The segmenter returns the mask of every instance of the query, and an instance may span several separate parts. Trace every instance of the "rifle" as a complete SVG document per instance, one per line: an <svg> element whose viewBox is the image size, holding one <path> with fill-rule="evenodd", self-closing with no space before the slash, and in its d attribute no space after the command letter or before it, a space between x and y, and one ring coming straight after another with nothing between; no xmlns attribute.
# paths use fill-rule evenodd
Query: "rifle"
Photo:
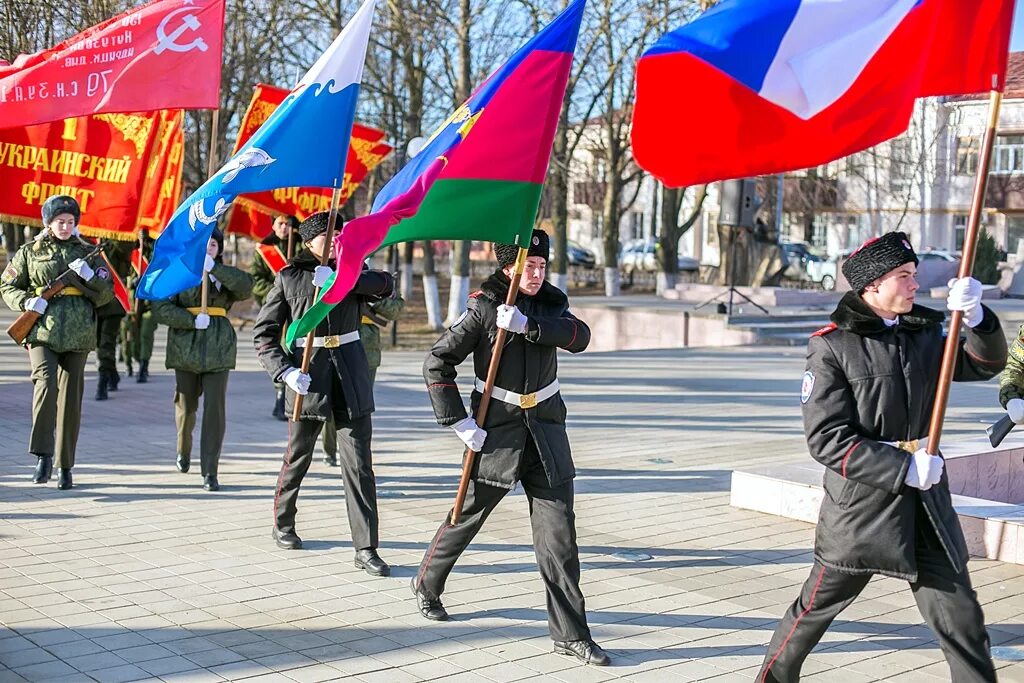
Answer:
<svg viewBox="0 0 1024 683"><path fill-rule="evenodd" d="M1008 415L1004 415L1001 419L986 429L986 433L989 437L992 448L999 446L1003 440L1016 425L1009 417Z"/></svg>
<svg viewBox="0 0 1024 683"><path fill-rule="evenodd" d="M23 345L32 328L42 315L34 310L25 310L6 329L7 334L19 345ZM71 283L71 277L76 275L74 271L69 268L49 284L39 295L42 299L49 301ZM97 246L84 257L86 261L102 251L102 246Z"/></svg>

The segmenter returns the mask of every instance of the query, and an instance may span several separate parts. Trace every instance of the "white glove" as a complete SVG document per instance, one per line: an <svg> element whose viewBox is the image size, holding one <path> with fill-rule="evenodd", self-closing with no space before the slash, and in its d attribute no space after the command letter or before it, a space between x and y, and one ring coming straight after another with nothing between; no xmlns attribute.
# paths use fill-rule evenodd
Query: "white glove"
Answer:
<svg viewBox="0 0 1024 683"><path fill-rule="evenodd" d="M487 432L478 426L474 418L470 416L450 426L456 433L459 438L474 452L480 452L486 439Z"/></svg>
<svg viewBox="0 0 1024 683"><path fill-rule="evenodd" d="M984 316L981 302L983 290L981 282L971 277L955 279L948 281L949 291L947 299L947 308L952 311L962 311L964 315L963 320L966 325L972 328L980 324Z"/></svg>
<svg viewBox="0 0 1024 683"><path fill-rule="evenodd" d="M510 306L506 304L502 304L497 307L497 327L518 334L525 334L527 331L527 317L515 306Z"/></svg>
<svg viewBox="0 0 1024 683"><path fill-rule="evenodd" d="M322 288L328 279L334 272L334 270L328 266L321 265L316 267L313 273L312 280L315 288Z"/></svg>
<svg viewBox="0 0 1024 683"><path fill-rule="evenodd" d="M203 313L199 313L195 315L194 322L194 328L197 330L205 330L209 328L210 322L210 315Z"/></svg>
<svg viewBox="0 0 1024 683"><path fill-rule="evenodd" d="M207 273L211 273L216 265L216 261L212 257L207 254L204 260L204 271Z"/></svg>
<svg viewBox="0 0 1024 683"><path fill-rule="evenodd" d="M1006 411L1009 418L1016 424L1024 423L1024 400L1017 398L1008 400L1006 407Z"/></svg>
<svg viewBox="0 0 1024 683"><path fill-rule="evenodd" d="M33 310L41 315L45 312L48 306L48 301L40 297L31 297L24 300L23 306L25 311Z"/></svg>
<svg viewBox="0 0 1024 683"><path fill-rule="evenodd" d="M291 388L295 392L300 395L307 395L311 381L310 375L302 373L300 369L292 367L288 369L281 377L285 384Z"/></svg>
<svg viewBox="0 0 1024 683"><path fill-rule="evenodd" d="M927 490L940 481L944 467L944 462L941 457L928 454L925 449L920 449L912 454L912 460L905 479L906 485L923 490Z"/></svg>
<svg viewBox="0 0 1024 683"><path fill-rule="evenodd" d="M84 259L79 258L68 264L69 268L85 281L89 281L94 277L95 273L94 271Z"/></svg>

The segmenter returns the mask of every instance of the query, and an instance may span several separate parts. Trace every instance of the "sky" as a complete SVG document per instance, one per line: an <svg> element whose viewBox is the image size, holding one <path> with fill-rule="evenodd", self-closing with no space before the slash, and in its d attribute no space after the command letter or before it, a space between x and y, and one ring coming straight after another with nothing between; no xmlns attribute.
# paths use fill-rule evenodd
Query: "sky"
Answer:
<svg viewBox="0 0 1024 683"><path fill-rule="evenodd" d="M1016 6L1012 36L1011 41L1011 51L1017 51L1024 50L1024 0L1016 0Z"/></svg>

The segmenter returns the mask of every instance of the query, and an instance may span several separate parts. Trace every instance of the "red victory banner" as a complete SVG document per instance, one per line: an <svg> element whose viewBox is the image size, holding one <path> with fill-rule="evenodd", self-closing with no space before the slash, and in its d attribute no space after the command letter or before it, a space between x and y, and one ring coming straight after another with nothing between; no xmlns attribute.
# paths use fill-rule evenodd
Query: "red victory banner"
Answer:
<svg viewBox="0 0 1024 683"><path fill-rule="evenodd" d="M301 220L316 212L329 210L332 191L326 188L297 188L293 187L239 196L233 204L226 231L245 235L260 241L270 233L273 215L281 214L294 215ZM393 147L383 142L386 132L356 123L353 127L340 200L343 205L352 195L366 176L393 151ZM290 91L259 83L241 123L233 154L237 152L285 99Z"/></svg>
<svg viewBox="0 0 1024 683"><path fill-rule="evenodd" d="M50 49L29 55L21 55L10 65L0 65L0 128L20 127L96 113L133 112L180 108L218 108L219 98L225 0L154 0L88 29Z"/></svg>
<svg viewBox="0 0 1024 683"><path fill-rule="evenodd" d="M140 198L144 191L151 154L156 146L162 112L101 114L22 128L0 130L0 176L5 180L0 186L0 219L22 224L41 225L41 206L48 197L55 194L68 194L78 201L82 211L80 227L82 234L94 237L134 240L137 236Z"/></svg>
<svg viewBox="0 0 1024 683"><path fill-rule="evenodd" d="M183 112L179 110L161 111L160 127L147 172L146 183L140 200L138 226L147 229L153 238L160 234L169 221L179 202L182 188L184 135L183 126Z"/></svg>

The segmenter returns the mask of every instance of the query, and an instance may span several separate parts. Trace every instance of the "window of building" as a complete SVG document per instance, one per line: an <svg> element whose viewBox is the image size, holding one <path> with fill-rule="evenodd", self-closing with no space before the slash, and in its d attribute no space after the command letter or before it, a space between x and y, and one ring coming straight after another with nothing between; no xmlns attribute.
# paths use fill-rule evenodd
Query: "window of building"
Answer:
<svg viewBox="0 0 1024 683"><path fill-rule="evenodd" d="M997 137L993 151L992 172L999 174L1014 174L1024 172L1024 135L1003 135Z"/></svg>
<svg viewBox="0 0 1024 683"><path fill-rule="evenodd" d="M894 138L890 143L890 156L889 173L890 191L899 192L907 189L913 179L914 171L914 164L912 144L910 139L905 137Z"/></svg>
<svg viewBox="0 0 1024 683"><path fill-rule="evenodd" d="M1024 216L1016 215L1009 215L1006 217L1007 223L1007 243L1005 246L1008 253L1018 253L1021 242L1024 238ZM997 239L997 247L998 245L998 237Z"/></svg>
<svg viewBox="0 0 1024 683"><path fill-rule="evenodd" d="M953 216L954 236L954 249L957 251L961 251L963 247L968 220L968 215L963 214Z"/></svg>
<svg viewBox="0 0 1024 683"><path fill-rule="evenodd" d="M956 175L975 175L977 170L979 154L979 139L976 137L957 137L956 160Z"/></svg>
<svg viewBox="0 0 1024 683"><path fill-rule="evenodd" d="M634 211L630 213L630 239L640 239L644 238L644 219L645 217L643 213Z"/></svg>

